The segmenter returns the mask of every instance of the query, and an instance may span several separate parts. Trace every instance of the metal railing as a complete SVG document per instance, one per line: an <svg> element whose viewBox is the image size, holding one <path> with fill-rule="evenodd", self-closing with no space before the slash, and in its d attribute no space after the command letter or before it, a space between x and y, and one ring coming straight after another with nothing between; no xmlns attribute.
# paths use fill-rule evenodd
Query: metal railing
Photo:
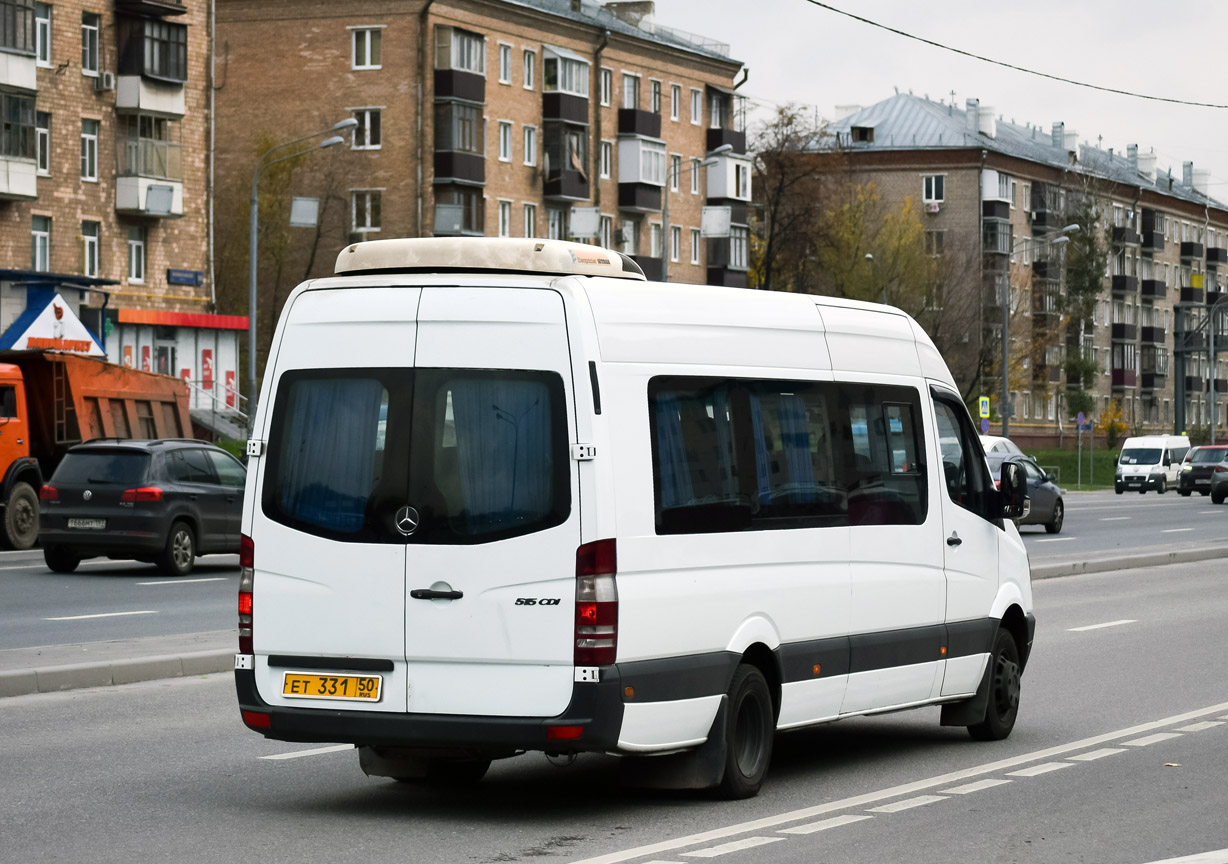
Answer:
<svg viewBox="0 0 1228 864"><path fill-rule="evenodd" d="M224 383L213 380L210 388L204 387L204 379L193 380L184 378L183 381L188 387L190 399L190 407L199 407L198 402L203 401L208 403L211 418L215 425L218 416L222 415L226 419L232 421L246 429L248 425L248 414L240 408L248 401L247 397L234 390L227 393ZM226 404L228 399L233 396L235 404L231 406Z"/></svg>
<svg viewBox="0 0 1228 864"><path fill-rule="evenodd" d="M144 138L125 140L117 151L119 163L117 172L119 176L132 176L149 177L182 182L183 174L181 144Z"/></svg>

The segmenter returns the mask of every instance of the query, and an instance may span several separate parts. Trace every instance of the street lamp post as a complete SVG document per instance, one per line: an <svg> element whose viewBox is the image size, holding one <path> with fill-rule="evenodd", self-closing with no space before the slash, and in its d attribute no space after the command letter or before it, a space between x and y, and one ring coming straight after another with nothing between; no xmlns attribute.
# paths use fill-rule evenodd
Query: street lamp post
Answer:
<svg viewBox="0 0 1228 864"><path fill-rule="evenodd" d="M872 253L866 253L864 257L868 263L871 271L871 276L872 282L874 273L873 269L874 263L874 257ZM882 294L882 301L883 305L887 305L886 286L886 282L884 281L881 288Z"/></svg>
<svg viewBox="0 0 1228 864"><path fill-rule="evenodd" d="M1214 445L1216 441L1216 377L1216 317L1220 310L1228 301L1228 295L1221 295L1210 308L1208 325L1209 331L1209 346L1210 374L1209 378L1210 436L1210 444Z"/></svg>
<svg viewBox="0 0 1228 864"><path fill-rule="evenodd" d="M1012 408L1010 401L1009 366L1009 353L1010 283L1008 266L1007 273L1008 277L1003 287L1003 295L1000 299L1002 310L1001 381L1000 411L1002 430L1002 437L1009 437L1009 424ZM1070 224L1055 232L1038 237L1024 238L1023 248L1027 249L1027 244L1038 245L1046 242L1049 246L1061 245L1069 242L1069 234L1080 229L1079 224ZM1012 242L1011 257L1018 251Z"/></svg>
<svg viewBox="0 0 1228 864"><path fill-rule="evenodd" d="M275 163L302 155L310 151L299 151L270 159L269 155L278 150L334 132L352 128L358 125L358 121L352 117L341 121L324 130L275 145L261 155L256 164L252 179L249 221L249 310L248 367L249 389L247 408L249 427L253 425L257 403L257 380L256 369L257 339L257 259L258 237L258 183L262 171ZM344 137L334 135L321 142L318 149L322 149L344 143Z"/></svg>
<svg viewBox="0 0 1228 864"><path fill-rule="evenodd" d="M663 221L661 259L661 282L668 281L668 264L670 243L669 206L669 191L674 180L694 170L696 166L692 165L684 169L680 167L676 173L671 167L667 174L667 178L663 193L663 204L662 217ZM718 162L715 156L733 150L732 144L724 144L709 152L707 158L697 164L702 167L710 167Z"/></svg>

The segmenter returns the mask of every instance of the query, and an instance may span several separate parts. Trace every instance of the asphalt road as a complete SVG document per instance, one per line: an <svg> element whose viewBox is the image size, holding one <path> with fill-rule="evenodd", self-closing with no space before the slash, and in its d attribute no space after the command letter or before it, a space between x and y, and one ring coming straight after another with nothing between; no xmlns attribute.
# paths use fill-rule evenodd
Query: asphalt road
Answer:
<svg viewBox="0 0 1228 864"><path fill-rule="evenodd" d="M227 674L0 699L0 806L4 827L0 861L56 860L229 862L253 857L310 862L511 862L515 861L692 862L714 857L733 863L845 861L1143 862L1228 848L1228 684L1221 661L1228 649L1228 597L1221 569L1191 564L1047 580L1035 584L1038 629L1015 734L1005 742L973 743L962 730L940 728L935 709L847 721L778 737L771 773L760 797L741 803L620 788L615 758L590 755L563 769L534 754L497 763L483 783L469 790L439 790L364 777L352 751L268 741L242 727Z"/></svg>

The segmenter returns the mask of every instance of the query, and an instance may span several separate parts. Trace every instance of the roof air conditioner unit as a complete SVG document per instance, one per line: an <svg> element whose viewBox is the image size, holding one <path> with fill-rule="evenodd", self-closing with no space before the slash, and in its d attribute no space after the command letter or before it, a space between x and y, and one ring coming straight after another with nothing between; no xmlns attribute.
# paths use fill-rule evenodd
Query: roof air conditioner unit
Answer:
<svg viewBox="0 0 1228 864"><path fill-rule="evenodd" d="M936 202L929 202L925 204L925 209L927 213L932 214L938 213L940 210L940 203Z"/></svg>
<svg viewBox="0 0 1228 864"><path fill-rule="evenodd" d="M110 91L115 89L115 78L114 73L107 71L99 71L94 83L94 87L95 91Z"/></svg>

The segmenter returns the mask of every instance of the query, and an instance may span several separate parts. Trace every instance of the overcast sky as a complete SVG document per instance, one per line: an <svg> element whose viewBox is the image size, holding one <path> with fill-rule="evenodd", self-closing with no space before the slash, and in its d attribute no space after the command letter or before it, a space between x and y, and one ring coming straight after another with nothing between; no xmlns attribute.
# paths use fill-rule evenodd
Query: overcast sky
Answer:
<svg viewBox="0 0 1228 864"><path fill-rule="evenodd" d="M1120 152L1135 142L1143 153L1154 149L1159 170L1171 168L1180 180L1184 160L1212 171L1210 195L1228 203L1228 109L1175 105L1091 90L971 59L879 29L801 0L656 0L656 22L729 43L732 57L749 67L749 81L739 90L761 104L797 102L815 107L823 118L833 119L836 105L871 105L899 91L950 101L953 90L958 108L974 97L1006 119L1050 129L1054 121L1062 121L1084 141ZM1221 45L1228 30L1228 1L1159 3L1134 0L1041 0L1010 4L977 0L823 0L828 5L917 36L1014 65L1091 84L1171 99L1228 105Z"/></svg>

